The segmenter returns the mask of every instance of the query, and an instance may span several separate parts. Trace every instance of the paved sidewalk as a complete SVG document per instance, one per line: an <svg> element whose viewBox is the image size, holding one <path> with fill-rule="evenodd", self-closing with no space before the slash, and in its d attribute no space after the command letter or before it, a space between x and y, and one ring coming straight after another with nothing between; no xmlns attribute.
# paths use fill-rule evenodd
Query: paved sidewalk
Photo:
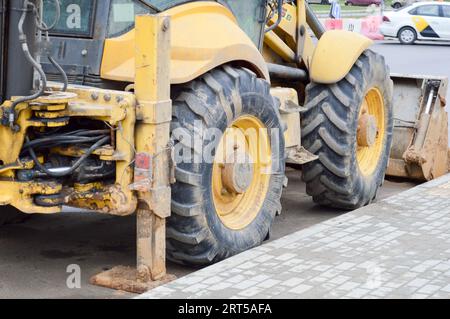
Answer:
<svg viewBox="0 0 450 319"><path fill-rule="evenodd" d="M373 205L325 222L254 249L192 274L140 296L140 298L406 298L450 298L450 174L440 179L418 187Z"/></svg>

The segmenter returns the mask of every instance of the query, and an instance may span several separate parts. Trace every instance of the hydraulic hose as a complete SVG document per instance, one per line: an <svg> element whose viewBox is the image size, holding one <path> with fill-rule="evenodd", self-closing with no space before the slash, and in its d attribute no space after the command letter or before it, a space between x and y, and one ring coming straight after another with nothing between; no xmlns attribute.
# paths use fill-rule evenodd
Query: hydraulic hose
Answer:
<svg viewBox="0 0 450 319"><path fill-rule="evenodd" d="M282 20L283 12L283 0L278 0L278 1L277 7L278 11L277 15L278 13L277 21L272 25L265 30L265 33L272 31L277 28L280 24Z"/></svg>
<svg viewBox="0 0 450 319"><path fill-rule="evenodd" d="M20 97L14 101L11 106L11 109L8 120L10 128L17 132L17 128L18 129L15 125L15 119L16 117L15 110L18 104L31 100L35 99L43 95L45 91L47 85L47 81L46 76L41 66L33 57L30 52L28 44L28 40L23 28L27 13L27 9L30 4L28 0L24 0L23 5L23 12L19 21L18 27L19 35L19 40L21 44L23 53L24 53L26 59L33 67L39 74L42 83L38 91L32 95Z"/></svg>
<svg viewBox="0 0 450 319"><path fill-rule="evenodd" d="M64 92L68 91L67 90L68 84L68 77L66 73L63 68L59 65L53 57L49 56L48 55L48 59L55 68L57 69L61 76L63 81L63 87L61 91Z"/></svg>
<svg viewBox="0 0 450 319"><path fill-rule="evenodd" d="M32 148L28 147L27 149L35 164L41 172L46 174L51 177L57 177L55 178L63 177L67 176L71 174L83 164L83 162L87 160L92 154L95 150L102 146L110 140L109 136L103 138L90 147L82 157L70 168L59 171L53 171L47 168L42 164L40 162L36 154ZM28 136L26 138L26 143L29 144L30 140Z"/></svg>
<svg viewBox="0 0 450 319"><path fill-rule="evenodd" d="M23 52L27 61L29 62L38 73L40 78L41 84L37 92L31 95L20 97L12 103L8 119L9 125L12 130L17 131L19 128L15 125L16 113L16 108L18 104L36 99L43 95L47 87L47 78L39 62L34 59L29 49L27 36L24 32L23 28L27 13L28 7L33 7L33 11L36 17L35 24L38 29L43 32L47 32L56 26L60 18L61 13L59 0L54 0L56 13L55 20L49 27L41 19L38 13L38 10L36 6L28 0L24 0L23 5L23 12L18 24L19 36L19 40L21 44ZM51 63L60 73L64 81L63 91L66 91L68 84L68 80L67 75L60 65L50 56L48 58Z"/></svg>

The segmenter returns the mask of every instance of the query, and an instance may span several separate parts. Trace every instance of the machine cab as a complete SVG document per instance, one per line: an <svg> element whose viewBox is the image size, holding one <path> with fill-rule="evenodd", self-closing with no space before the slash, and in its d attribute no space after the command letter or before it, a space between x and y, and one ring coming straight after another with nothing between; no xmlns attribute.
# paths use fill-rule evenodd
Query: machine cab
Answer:
<svg viewBox="0 0 450 319"><path fill-rule="evenodd" d="M121 36L134 29L135 16L141 14L153 14L193 1L179 0L60 0L60 17L55 27L51 30L52 44L51 52L54 58L62 65L68 76L70 83L111 89L123 90L128 83L112 81L101 78L101 70L105 40ZM237 0L217 0L223 5L232 11L242 28L257 47L261 49L263 38L266 7L266 0L241 1ZM57 18L57 12L54 0L44 0L45 13L44 20L47 25L52 25ZM42 60L44 69L50 80L58 81L60 74L43 56ZM255 12L249 16L248 12Z"/></svg>

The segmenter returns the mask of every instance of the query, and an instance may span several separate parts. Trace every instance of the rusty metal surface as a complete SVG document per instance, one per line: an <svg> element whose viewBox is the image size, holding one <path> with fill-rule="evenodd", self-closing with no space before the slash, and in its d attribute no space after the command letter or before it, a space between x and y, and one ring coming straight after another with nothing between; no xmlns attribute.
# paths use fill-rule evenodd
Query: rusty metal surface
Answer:
<svg viewBox="0 0 450 319"><path fill-rule="evenodd" d="M90 280L91 284L103 287L132 293L141 294L157 287L168 283L177 279L174 275L167 275L155 281L143 281L139 279L139 274L135 268L119 266L94 276Z"/></svg>
<svg viewBox="0 0 450 319"><path fill-rule="evenodd" d="M448 79L444 77L416 76L411 75L393 75L394 85L394 141L387 173L390 176L410 178L423 181L435 179L449 172L448 127L448 115L445 109L446 103L445 98L448 87Z"/></svg>

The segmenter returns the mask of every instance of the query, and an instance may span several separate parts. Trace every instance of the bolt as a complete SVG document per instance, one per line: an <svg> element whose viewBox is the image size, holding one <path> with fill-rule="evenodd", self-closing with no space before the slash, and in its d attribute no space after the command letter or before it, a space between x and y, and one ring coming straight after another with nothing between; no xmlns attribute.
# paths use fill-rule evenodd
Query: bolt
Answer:
<svg viewBox="0 0 450 319"><path fill-rule="evenodd" d="M95 101L98 100L99 97L98 93L95 92L91 94L91 99Z"/></svg>
<svg viewBox="0 0 450 319"><path fill-rule="evenodd" d="M104 100L107 102L111 101L111 95L109 94L105 94L104 96Z"/></svg>
<svg viewBox="0 0 450 319"><path fill-rule="evenodd" d="M163 22L162 27L162 31L165 32L169 29L170 25L170 23L168 19L165 19Z"/></svg>
<svg viewBox="0 0 450 319"><path fill-rule="evenodd" d="M122 102L124 98L121 96L117 96L116 99L117 103L118 103Z"/></svg>
<svg viewBox="0 0 450 319"><path fill-rule="evenodd" d="M83 57L87 56L88 52L86 49L83 49L81 52L81 54Z"/></svg>

